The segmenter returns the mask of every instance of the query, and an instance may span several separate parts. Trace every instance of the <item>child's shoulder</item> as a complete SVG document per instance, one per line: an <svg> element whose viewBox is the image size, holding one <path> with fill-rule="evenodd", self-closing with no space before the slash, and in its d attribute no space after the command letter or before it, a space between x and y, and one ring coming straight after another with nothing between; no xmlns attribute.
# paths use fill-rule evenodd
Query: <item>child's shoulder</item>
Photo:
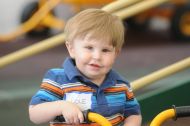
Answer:
<svg viewBox="0 0 190 126"><path fill-rule="evenodd" d="M112 77L114 77L116 79L117 83L123 83L127 85L129 84L129 81L125 78L127 77L125 77L116 71L114 70L111 71Z"/></svg>
<svg viewBox="0 0 190 126"><path fill-rule="evenodd" d="M53 76L65 76L65 72L63 68L53 68L49 69L46 73L46 75Z"/></svg>
<svg viewBox="0 0 190 126"><path fill-rule="evenodd" d="M44 81L48 81L47 80L52 82L55 83L59 84L68 83L69 81L69 80L66 74L64 69L62 68L51 68L53 69L49 69L46 73L43 79ZM50 83L49 81L48 83Z"/></svg>
<svg viewBox="0 0 190 126"><path fill-rule="evenodd" d="M64 73L64 68L52 68L48 70L48 72L52 72L56 74L63 73Z"/></svg>

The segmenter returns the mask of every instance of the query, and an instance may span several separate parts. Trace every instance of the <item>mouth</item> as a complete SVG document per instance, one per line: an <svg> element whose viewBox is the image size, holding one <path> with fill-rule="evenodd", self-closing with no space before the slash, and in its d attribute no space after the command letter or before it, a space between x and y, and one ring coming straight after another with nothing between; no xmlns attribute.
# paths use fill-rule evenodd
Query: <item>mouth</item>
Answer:
<svg viewBox="0 0 190 126"><path fill-rule="evenodd" d="M97 64L90 64L90 66L96 68L100 68L101 66Z"/></svg>

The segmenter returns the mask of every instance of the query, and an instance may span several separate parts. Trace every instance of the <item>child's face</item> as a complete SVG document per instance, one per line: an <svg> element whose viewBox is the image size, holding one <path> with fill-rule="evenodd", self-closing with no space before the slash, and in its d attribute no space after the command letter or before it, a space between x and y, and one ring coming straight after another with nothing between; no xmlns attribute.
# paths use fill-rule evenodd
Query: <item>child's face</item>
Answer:
<svg viewBox="0 0 190 126"><path fill-rule="evenodd" d="M70 56L75 59L76 65L80 72L92 81L92 82L97 83L102 83L106 75L112 67L118 52L116 50L110 43L109 41L102 41L94 39L88 39L87 37L83 39L75 39L73 43L71 44L67 44L67 47L69 51Z"/></svg>

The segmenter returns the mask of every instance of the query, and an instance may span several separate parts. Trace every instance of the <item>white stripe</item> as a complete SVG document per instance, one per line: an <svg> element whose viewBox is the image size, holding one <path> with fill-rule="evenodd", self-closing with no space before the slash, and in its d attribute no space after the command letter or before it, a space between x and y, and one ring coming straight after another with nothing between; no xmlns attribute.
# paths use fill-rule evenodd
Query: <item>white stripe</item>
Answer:
<svg viewBox="0 0 190 126"><path fill-rule="evenodd" d="M128 87L126 88L131 89L131 87L130 87L126 84L115 84L118 85L123 86L124 87Z"/></svg>
<svg viewBox="0 0 190 126"><path fill-rule="evenodd" d="M77 83L69 83L61 85L61 88L64 89L65 88L78 86L85 85L79 82L75 82Z"/></svg>
<svg viewBox="0 0 190 126"><path fill-rule="evenodd" d="M43 82L45 82L57 87L63 89L65 88L78 86L85 85L79 82L71 83L64 84L60 84L56 82L49 79L43 79L42 83Z"/></svg>
<svg viewBox="0 0 190 126"><path fill-rule="evenodd" d="M125 84L117 84L114 86L111 87L127 87L127 85Z"/></svg>
<svg viewBox="0 0 190 126"><path fill-rule="evenodd" d="M62 88L60 87L61 85L60 84L56 82L49 79L43 79L42 83L43 82L45 82L50 84L59 88Z"/></svg>

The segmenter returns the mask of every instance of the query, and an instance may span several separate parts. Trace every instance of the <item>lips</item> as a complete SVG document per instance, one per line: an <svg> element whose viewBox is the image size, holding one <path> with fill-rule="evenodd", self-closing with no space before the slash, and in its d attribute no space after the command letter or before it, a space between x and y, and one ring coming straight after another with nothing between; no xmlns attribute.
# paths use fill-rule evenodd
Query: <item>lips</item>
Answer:
<svg viewBox="0 0 190 126"><path fill-rule="evenodd" d="M100 65L96 64L90 64L90 66L96 68L100 68Z"/></svg>

